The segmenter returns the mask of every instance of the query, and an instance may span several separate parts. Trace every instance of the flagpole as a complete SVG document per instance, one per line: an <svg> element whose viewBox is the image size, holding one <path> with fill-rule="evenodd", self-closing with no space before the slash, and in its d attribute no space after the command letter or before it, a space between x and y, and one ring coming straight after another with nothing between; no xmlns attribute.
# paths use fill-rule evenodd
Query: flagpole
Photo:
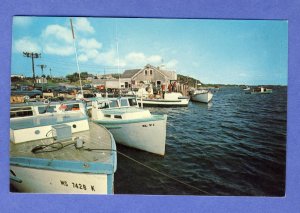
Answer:
<svg viewBox="0 0 300 213"><path fill-rule="evenodd" d="M71 29L72 31L73 44L76 57L77 69L77 70L79 74L79 78L81 93L83 97L83 91L81 79L80 70L78 61L78 57L76 45L75 35L72 22L72 18L70 18Z"/></svg>

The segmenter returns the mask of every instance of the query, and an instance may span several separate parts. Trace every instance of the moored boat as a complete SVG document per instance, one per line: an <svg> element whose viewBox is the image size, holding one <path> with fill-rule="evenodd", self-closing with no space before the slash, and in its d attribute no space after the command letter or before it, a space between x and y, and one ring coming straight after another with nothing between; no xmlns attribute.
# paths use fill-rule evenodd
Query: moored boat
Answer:
<svg viewBox="0 0 300 213"><path fill-rule="evenodd" d="M51 193L66 193L107 194L113 194L114 176L117 165L117 158L116 147L114 139L110 132L105 128L88 121L88 118L84 112L84 104L75 102L69 103L67 102L63 104L59 103L55 104L43 104L29 106L25 104L11 106L10 135L10 181L12 186L19 192ZM49 109L49 111L44 112L45 109Z"/></svg>
<svg viewBox="0 0 300 213"><path fill-rule="evenodd" d="M251 90L246 92L246 94L269 94L273 92L272 89L263 87L258 87L256 88L255 88Z"/></svg>
<svg viewBox="0 0 300 213"><path fill-rule="evenodd" d="M149 110L138 108L137 102L134 97L124 97L120 98L100 98L93 100L90 114L93 121L106 127L113 135L117 143L134 148L156 154L163 155L165 154L166 133L166 127L167 115L152 115Z"/></svg>
<svg viewBox="0 0 300 213"><path fill-rule="evenodd" d="M249 86L245 86L247 87L243 88L244 91L249 91L251 88Z"/></svg>
<svg viewBox="0 0 300 213"><path fill-rule="evenodd" d="M200 90L196 90L192 92L191 96L191 100L194 101L205 103L209 103L212 99L213 95L213 93L208 90L202 89Z"/></svg>
<svg viewBox="0 0 300 213"><path fill-rule="evenodd" d="M186 97L181 94L182 93L176 92L168 92L164 94L163 97L159 98L138 98L137 100L139 105L141 106L145 106L156 107L154 106L163 107L178 107L182 106L183 107L188 106L189 101L189 97Z"/></svg>

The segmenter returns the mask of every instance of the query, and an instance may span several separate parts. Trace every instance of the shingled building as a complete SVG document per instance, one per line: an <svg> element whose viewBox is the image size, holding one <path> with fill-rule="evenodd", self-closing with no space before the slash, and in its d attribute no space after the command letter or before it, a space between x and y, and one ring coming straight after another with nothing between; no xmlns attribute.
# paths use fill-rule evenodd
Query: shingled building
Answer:
<svg viewBox="0 0 300 213"><path fill-rule="evenodd" d="M154 86L159 87L163 84L167 85L169 84L171 80L177 80L177 75L175 71L171 71L165 70L164 71L163 66L159 67L155 67L149 64L147 64L144 68L140 69L136 69L126 70L124 72L121 76L122 79L128 79L128 82L125 82L125 88L128 84L129 87L136 88L142 83L144 83L148 84L152 83Z"/></svg>

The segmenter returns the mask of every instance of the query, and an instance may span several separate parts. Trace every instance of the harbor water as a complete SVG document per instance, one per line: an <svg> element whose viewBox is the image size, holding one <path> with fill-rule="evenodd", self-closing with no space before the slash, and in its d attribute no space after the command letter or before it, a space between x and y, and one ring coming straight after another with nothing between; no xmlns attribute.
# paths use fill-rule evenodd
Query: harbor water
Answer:
<svg viewBox="0 0 300 213"><path fill-rule="evenodd" d="M188 107L174 108L148 108L152 113L161 114L168 114L167 130L166 153L164 157L133 149L117 144L119 151L131 157L145 165L154 169L154 171L123 156L118 153L118 168L115 174L115 194L145 194L168 195L233 195L266 196L284 196L285 192L286 145L287 93L287 87L274 87L272 94L247 94L239 88L222 88L215 93L211 103L205 104L191 102Z"/></svg>

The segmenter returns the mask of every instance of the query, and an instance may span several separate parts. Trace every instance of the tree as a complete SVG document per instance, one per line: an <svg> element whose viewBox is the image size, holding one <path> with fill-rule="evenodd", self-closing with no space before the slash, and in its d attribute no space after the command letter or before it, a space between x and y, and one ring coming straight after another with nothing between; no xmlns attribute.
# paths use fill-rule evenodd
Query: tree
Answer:
<svg viewBox="0 0 300 213"><path fill-rule="evenodd" d="M78 81L79 79L79 75L77 72L72 74L66 76L66 77L71 83L74 82Z"/></svg>
<svg viewBox="0 0 300 213"><path fill-rule="evenodd" d="M82 80L83 80L87 79L88 75L88 73L86 72L82 72L81 74L80 72L80 76Z"/></svg>

